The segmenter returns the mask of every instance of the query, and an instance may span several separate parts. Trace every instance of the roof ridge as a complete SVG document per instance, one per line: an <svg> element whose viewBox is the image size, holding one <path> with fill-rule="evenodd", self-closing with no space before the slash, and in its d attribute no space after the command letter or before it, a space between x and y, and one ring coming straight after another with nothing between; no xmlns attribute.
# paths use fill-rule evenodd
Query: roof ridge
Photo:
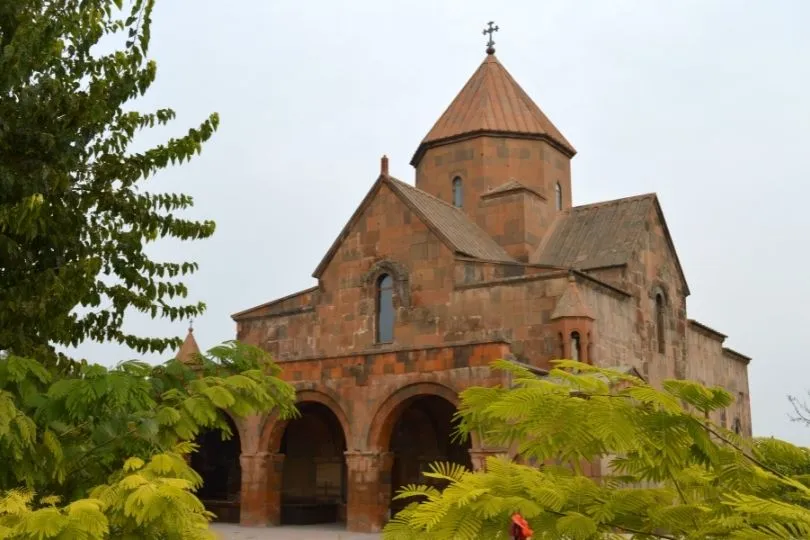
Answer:
<svg viewBox="0 0 810 540"><path fill-rule="evenodd" d="M643 194L630 196L604 201L600 201L584 204L582 205L573 206L567 210L571 212L581 210L586 210L596 208L600 208L613 205L640 200L653 199L657 198L657 194L653 192Z"/></svg>
<svg viewBox="0 0 810 540"><path fill-rule="evenodd" d="M383 178L392 181L394 184L398 184L412 190L419 192L419 193L428 197L433 200L438 202L447 207L457 212L462 213L460 209L436 196L417 187L409 184L395 177L386 174Z"/></svg>

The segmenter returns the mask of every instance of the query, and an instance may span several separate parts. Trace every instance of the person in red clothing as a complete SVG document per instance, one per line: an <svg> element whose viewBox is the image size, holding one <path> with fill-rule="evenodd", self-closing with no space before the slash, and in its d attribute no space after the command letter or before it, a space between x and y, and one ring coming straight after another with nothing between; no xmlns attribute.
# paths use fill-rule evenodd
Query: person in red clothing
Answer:
<svg viewBox="0 0 810 540"><path fill-rule="evenodd" d="M512 516L512 524L510 532L510 536L511 540L531 540L533 533L526 520L518 513L514 513Z"/></svg>

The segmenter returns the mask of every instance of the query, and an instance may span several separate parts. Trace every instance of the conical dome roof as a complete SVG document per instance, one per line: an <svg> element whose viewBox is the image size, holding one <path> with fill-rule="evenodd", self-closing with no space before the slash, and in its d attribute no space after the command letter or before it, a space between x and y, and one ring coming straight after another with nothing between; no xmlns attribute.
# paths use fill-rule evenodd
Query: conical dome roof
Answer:
<svg viewBox="0 0 810 540"><path fill-rule="evenodd" d="M512 135L522 137L545 138L570 158L577 152L514 79L493 54L489 54L422 141L410 164L416 165L424 152L429 147L480 134Z"/></svg>

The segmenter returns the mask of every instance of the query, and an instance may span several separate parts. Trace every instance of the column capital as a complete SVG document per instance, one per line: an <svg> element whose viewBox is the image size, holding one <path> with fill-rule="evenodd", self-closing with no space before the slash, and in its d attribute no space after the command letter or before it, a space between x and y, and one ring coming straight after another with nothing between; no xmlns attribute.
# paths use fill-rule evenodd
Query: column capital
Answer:
<svg viewBox="0 0 810 540"><path fill-rule="evenodd" d="M347 467L349 471L365 472L366 471L380 471L390 468L393 463L394 453L385 451L359 451L355 450L344 452Z"/></svg>

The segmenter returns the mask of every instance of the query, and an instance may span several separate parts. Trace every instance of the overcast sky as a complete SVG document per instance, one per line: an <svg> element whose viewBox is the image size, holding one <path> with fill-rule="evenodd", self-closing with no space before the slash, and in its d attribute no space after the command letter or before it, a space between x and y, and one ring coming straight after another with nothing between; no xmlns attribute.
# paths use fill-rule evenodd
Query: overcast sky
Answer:
<svg viewBox="0 0 810 540"><path fill-rule="evenodd" d="M168 130L150 132L143 142L156 143L195 124L212 111L221 113L221 130L193 163L168 170L150 181L150 189L190 193L196 198L195 216L215 219L218 233L202 243L160 243L152 251L155 257L199 261L202 270L188 281L194 297L208 303L208 313L195 323L195 334L203 349L235 336L232 313L315 284L310 274L378 175L380 155L389 154L393 175L412 183L414 170L407 164L418 143L484 58L483 26L492 19L501 27L495 37L498 58L579 151L572 164L575 205L657 191L689 282L688 316L729 335L726 345L754 358L750 370L754 432L810 445L810 428L789 422L786 394L804 394L810 387L810 361L804 347L810 321L810 285L805 275L810 264L810 186L810 3L805 0L626 0L514 0L507 2L412 0L406 2L301 0L160 0L155 11L151 55L159 63L158 79L141 107L174 106L179 117ZM132 318L129 329L154 335L183 335L187 324ZM91 360L109 364L136 356L115 346L87 344L79 350Z"/></svg>

